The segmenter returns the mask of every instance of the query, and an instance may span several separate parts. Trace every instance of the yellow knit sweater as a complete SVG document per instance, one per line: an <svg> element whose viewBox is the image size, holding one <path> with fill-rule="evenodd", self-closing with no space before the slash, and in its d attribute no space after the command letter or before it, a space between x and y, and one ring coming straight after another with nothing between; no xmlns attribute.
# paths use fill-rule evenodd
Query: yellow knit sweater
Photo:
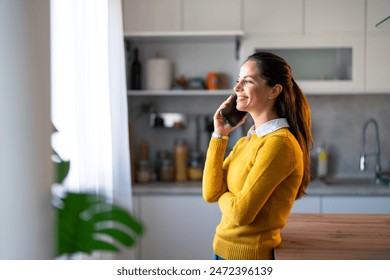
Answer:
<svg viewBox="0 0 390 280"><path fill-rule="evenodd" d="M214 253L225 259L272 259L272 250L281 243L280 231L286 223L303 176L303 155L299 144L288 128L282 128L259 138L255 133L248 140L245 136L239 140L228 157L224 161L224 155L228 140L212 138L208 148L203 177L203 198L208 202L218 202L222 215L221 221L216 230L213 245Z"/></svg>

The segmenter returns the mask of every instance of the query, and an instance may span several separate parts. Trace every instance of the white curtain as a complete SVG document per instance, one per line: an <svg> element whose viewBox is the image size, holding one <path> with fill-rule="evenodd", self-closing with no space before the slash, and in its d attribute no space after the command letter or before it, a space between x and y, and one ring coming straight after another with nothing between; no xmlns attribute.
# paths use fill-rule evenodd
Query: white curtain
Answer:
<svg viewBox="0 0 390 280"><path fill-rule="evenodd" d="M127 101L126 92L124 42L123 37L121 0L51 0L52 102L52 121L58 132L53 137L53 147L62 158L71 161L70 171L64 185L69 190L92 191L104 195L130 210L131 201L130 159L129 154Z"/></svg>

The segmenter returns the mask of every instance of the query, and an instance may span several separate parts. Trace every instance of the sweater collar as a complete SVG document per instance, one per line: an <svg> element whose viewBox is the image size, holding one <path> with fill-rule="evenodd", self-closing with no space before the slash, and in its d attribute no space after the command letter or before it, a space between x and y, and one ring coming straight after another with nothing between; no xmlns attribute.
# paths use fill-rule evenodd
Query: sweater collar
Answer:
<svg viewBox="0 0 390 280"><path fill-rule="evenodd" d="M247 134L247 139L248 139L254 134L255 134L259 137L261 137L273 132L279 129L289 127L289 126L288 122L286 118L278 118L269 121L263 124L259 127L256 130L254 125L250 128Z"/></svg>

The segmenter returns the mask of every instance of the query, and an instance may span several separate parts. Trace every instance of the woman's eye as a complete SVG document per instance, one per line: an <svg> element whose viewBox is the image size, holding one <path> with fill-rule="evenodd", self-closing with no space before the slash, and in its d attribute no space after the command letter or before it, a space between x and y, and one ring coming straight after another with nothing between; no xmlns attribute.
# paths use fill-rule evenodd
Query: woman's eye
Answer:
<svg viewBox="0 0 390 280"><path fill-rule="evenodd" d="M238 84L242 83L246 85L247 84L251 84L252 82L253 81L245 80L241 80L243 81L237 80L236 81L237 85Z"/></svg>

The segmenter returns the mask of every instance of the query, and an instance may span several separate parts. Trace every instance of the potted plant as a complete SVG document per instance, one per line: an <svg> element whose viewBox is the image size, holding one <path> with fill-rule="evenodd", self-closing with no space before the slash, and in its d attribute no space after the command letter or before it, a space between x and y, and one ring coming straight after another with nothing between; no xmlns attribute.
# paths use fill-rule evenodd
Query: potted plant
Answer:
<svg viewBox="0 0 390 280"><path fill-rule="evenodd" d="M66 191L62 197L56 197L55 201L57 224L56 234L57 240L57 256L71 257L74 253L83 253L90 254L96 251L103 251L120 252L117 242L126 247L130 247L134 245L137 237L141 235L143 231L143 225L137 220L125 209L107 200L104 196L97 194L85 192L72 192ZM68 173L70 166L70 162L62 160L57 154L54 155L56 166L56 183L61 185Z"/></svg>

